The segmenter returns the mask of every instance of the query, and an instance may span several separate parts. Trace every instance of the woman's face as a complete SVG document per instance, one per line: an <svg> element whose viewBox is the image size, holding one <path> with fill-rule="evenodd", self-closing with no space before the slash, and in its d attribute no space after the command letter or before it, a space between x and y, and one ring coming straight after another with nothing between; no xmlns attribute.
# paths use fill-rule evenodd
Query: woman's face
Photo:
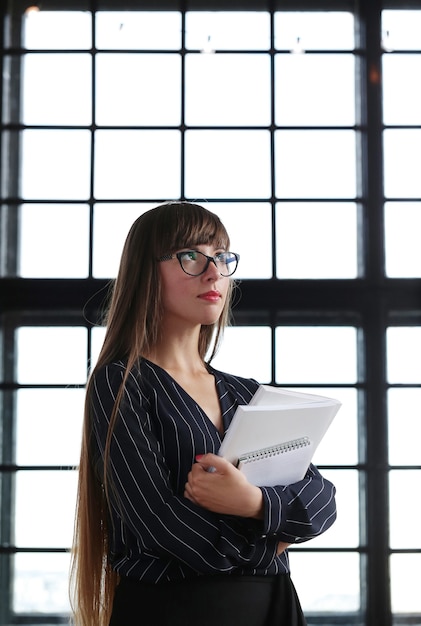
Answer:
<svg viewBox="0 0 421 626"><path fill-rule="evenodd" d="M162 290L163 323L171 323L181 327L207 325L212 325L219 319L225 303L228 291L230 278L221 276L220 272L213 262L210 262L205 272L198 276L190 276L183 271L177 258L161 262L160 267ZM212 257L224 249L212 246L199 244L186 249L196 250Z"/></svg>

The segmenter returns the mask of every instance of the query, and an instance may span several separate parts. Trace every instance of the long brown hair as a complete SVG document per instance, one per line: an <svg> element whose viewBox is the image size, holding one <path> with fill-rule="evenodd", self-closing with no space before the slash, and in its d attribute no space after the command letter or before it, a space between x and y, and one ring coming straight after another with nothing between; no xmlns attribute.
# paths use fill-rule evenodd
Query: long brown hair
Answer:
<svg viewBox="0 0 421 626"><path fill-rule="evenodd" d="M123 250L118 274L113 286L108 312L105 321L107 328L101 352L87 384L78 487L70 579L70 592L74 626L108 626L114 593L118 578L109 561L108 494L111 487L107 480L107 467L111 438L117 415L117 409L123 395L125 382L130 371L139 359L153 348L159 338L161 317L161 283L156 258L183 248L200 244L209 244L228 249L229 238L225 228L217 216L200 205L183 202L165 203L143 214L133 224L128 234ZM110 421L104 458L104 476L100 477L93 466L91 453L92 439L90 397L93 377L98 369L118 359L127 360L126 373L119 391ZM234 283L230 281L229 293L221 316L215 324L201 327L198 348L200 357L204 360L210 350L209 362L215 354L224 329L229 321L231 296Z"/></svg>

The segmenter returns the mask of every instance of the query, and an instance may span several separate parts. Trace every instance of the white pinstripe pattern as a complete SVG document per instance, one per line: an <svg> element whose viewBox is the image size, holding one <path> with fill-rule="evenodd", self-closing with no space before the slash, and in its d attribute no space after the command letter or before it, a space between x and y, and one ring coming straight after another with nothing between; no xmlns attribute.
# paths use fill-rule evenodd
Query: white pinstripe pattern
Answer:
<svg viewBox="0 0 421 626"><path fill-rule="evenodd" d="M129 375L112 440L109 471L113 484L111 508L113 528L111 554L114 568L121 574L149 582L190 578L202 573L214 573L267 575L289 571L288 554L275 557L277 541L305 541L325 531L333 522L336 516L333 485L321 476L315 467L311 466L305 479L294 485L262 488L265 511L264 521L214 514L195 505L183 497L184 485L196 454L218 451L221 441L220 433L197 404L168 373L144 359ZM103 456L108 427L116 396L124 374L124 362L116 362L95 373L91 401L92 408L93 450L97 468L103 468ZM238 404L247 404L259 385L254 381L218 372L210 368L215 377L225 430L229 425Z"/></svg>

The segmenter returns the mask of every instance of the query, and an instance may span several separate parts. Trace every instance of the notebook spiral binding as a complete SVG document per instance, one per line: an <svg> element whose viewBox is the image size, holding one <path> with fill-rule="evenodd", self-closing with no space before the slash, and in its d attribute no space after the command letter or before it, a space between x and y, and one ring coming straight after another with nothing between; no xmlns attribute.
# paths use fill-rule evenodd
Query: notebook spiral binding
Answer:
<svg viewBox="0 0 421 626"><path fill-rule="evenodd" d="M290 452L311 445L310 439L307 437L304 437L261 449L243 454L239 458L239 462L252 462Z"/></svg>

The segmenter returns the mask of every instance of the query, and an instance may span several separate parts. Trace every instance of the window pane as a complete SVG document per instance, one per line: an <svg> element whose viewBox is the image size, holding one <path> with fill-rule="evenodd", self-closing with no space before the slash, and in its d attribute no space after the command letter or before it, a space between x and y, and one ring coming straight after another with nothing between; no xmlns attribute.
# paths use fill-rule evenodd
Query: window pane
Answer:
<svg viewBox="0 0 421 626"><path fill-rule="evenodd" d="M89 49L92 45L91 33L92 29L91 13L79 11L30 11L26 12L24 17L22 38L24 47L28 49Z"/></svg>
<svg viewBox="0 0 421 626"><path fill-rule="evenodd" d="M62 471L18 471L16 475L16 492L15 539L17 547L56 548L70 548L72 542L77 483L77 473L73 471Z"/></svg>
<svg viewBox="0 0 421 626"><path fill-rule="evenodd" d="M415 613L421 613L421 596L419 590L419 578L418 574L421 570L421 553L419 554L392 554L390 558L392 611L395 613L402 613L406 614Z"/></svg>
<svg viewBox="0 0 421 626"><path fill-rule="evenodd" d="M315 326L311 327L303 326L296 327L287 326L276 328L275 337L276 361L276 382L283 385L291 383L332 384L355 383L357 379L356 360L356 329L351 327L331 327Z"/></svg>
<svg viewBox="0 0 421 626"><path fill-rule="evenodd" d="M270 59L269 55L209 54L188 54L186 58L186 81L185 85L186 103L186 124L191 125L224 125L231 126L254 125L270 125Z"/></svg>
<svg viewBox="0 0 421 626"><path fill-rule="evenodd" d="M86 200L90 195L90 155L91 151L90 132L86 130L72 129L74 130L27 130L22 133L22 198L27 199L53 199Z"/></svg>
<svg viewBox="0 0 421 626"><path fill-rule="evenodd" d="M180 131L147 130L143 131L130 130L100 130L95 133L95 197L100 198L120 199L143 198L178 198L180 194Z"/></svg>
<svg viewBox="0 0 421 626"><path fill-rule="evenodd" d="M86 355L87 329L79 327L22 327L17 330L17 381L22 384L86 384Z"/></svg>
<svg viewBox="0 0 421 626"><path fill-rule="evenodd" d="M70 561L70 554L66 553L47 553L29 554L24 553L15 555L14 564L13 610L18 613L37 613L41 614L52 613L69 613L70 609L68 597L68 580Z"/></svg>
<svg viewBox="0 0 421 626"><path fill-rule="evenodd" d="M278 54L275 58L275 112L277 125L307 125L324 126L351 125L355 124L355 74L354 57L350 55L320 55Z"/></svg>
<svg viewBox="0 0 421 626"><path fill-rule="evenodd" d="M270 22L269 13L263 12L222 11L208 12L204 11L196 12L186 12L186 47L190 49L196 49L208 51L224 49L229 50L263 50L270 48Z"/></svg>
<svg viewBox="0 0 421 626"><path fill-rule="evenodd" d="M270 134L266 131L236 131L204 130L202 131L187 131L185 136L186 164L186 195L191 198L270 198Z"/></svg>
<svg viewBox="0 0 421 626"><path fill-rule="evenodd" d="M152 208L156 204L110 204L96 204L94 208L93 251L93 275L97 278L116 278L123 246L129 231L134 221L142 214L146 211Z"/></svg>
<svg viewBox="0 0 421 626"><path fill-rule="evenodd" d="M421 537L419 533L409 532L408 524L413 523L421 518L421 501L419 497L421 484L421 470L392 470L389 474L390 521L390 545L392 549L421 549Z"/></svg>
<svg viewBox="0 0 421 626"><path fill-rule="evenodd" d="M271 328L262 326L248 327L229 327L225 330L223 342L216 356L212 361L212 365L215 369L228 372L232 374L249 378L254 378L260 383L268 383L271 379Z"/></svg>
<svg viewBox="0 0 421 626"><path fill-rule="evenodd" d="M310 543L307 542L293 546L298 550L309 548L351 548L358 547L359 543L359 512L360 510L358 472L353 470L331 470L323 469L322 474L335 485L336 489L337 518L333 525L324 533L318 537L313 538Z"/></svg>
<svg viewBox="0 0 421 626"><path fill-rule="evenodd" d="M388 417L389 463L392 465L416 465L421 463L420 449L421 433L421 388L393 388L388 390Z"/></svg>
<svg viewBox="0 0 421 626"><path fill-rule="evenodd" d="M421 383L421 363L420 359L421 347L421 327L392 327L387 329L387 380L391 383Z"/></svg>
<svg viewBox="0 0 421 626"><path fill-rule="evenodd" d="M277 204L276 211L276 241L277 277L282 278L353 278L357 277L357 210L355 204L347 203L294 203L282 202Z"/></svg>
<svg viewBox="0 0 421 626"><path fill-rule="evenodd" d="M421 232L421 203L401 202L389 202L385 204L385 238L386 260L386 272L388 277L402 277L415 278L421 276L421 252L419 242L419 235Z"/></svg>
<svg viewBox="0 0 421 626"><path fill-rule="evenodd" d="M389 198L397 197L408 198L421 196L421 178L419 175L419 164L421 156L421 129L389 129L384 131L383 135L384 139L384 167L385 195Z"/></svg>
<svg viewBox="0 0 421 626"><path fill-rule="evenodd" d="M31 278L58 278L87 277L89 272L89 209L88 205L26 204L21 207L20 245L20 276Z"/></svg>
<svg viewBox="0 0 421 626"><path fill-rule="evenodd" d="M269 203L209 203L208 208L220 217L228 232L230 239L230 249L240 254L240 261L234 277L238 279L245 278L272 278L272 234L271 207Z"/></svg>
<svg viewBox="0 0 421 626"><path fill-rule="evenodd" d="M16 427L16 461L18 465L69 465L76 466L79 462L84 401L85 393L83 389L21 389L17 392Z"/></svg>
<svg viewBox="0 0 421 626"><path fill-rule="evenodd" d="M383 37L387 36L387 49L420 50L421 11L417 10L384 10L382 13L382 29Z"/></svg>
<svg viewBox="0 0 421 626"><path fill-rule="evenodd" d="M394 55L383 55L383 72L382 76L383 96L383 118L385 124L395 124L408 125L421 123L421 86L418 80L414 80L414 77L418 77L421 72L421 58L417 55L408 55L392 54Z"/></svg>
<svg viewBox="0 0 421 626"><path fill-rule="evenodd" d="M326 50L349 50L354 48L354 17L352 13L331 11L327 12L308 12L304 11L292 12L275 12L275 48L283 50L294 50L298 39L304 50L310 49L315 50L321 49Z"/></svg>
<svg viewBox="0 0 421 626"><path fill-rule="evenodd" d="M139 125L143 126L156 125L179 125L181 120L180 116L181 98L181 56L177 54L156 55L152 54L128 54L97 54L96 59L96 124L101 125L111 125L122 126Z"/></svg>
<svg viewBox="0 0 421 626"><path fill-rule="evenodd" d="M342 130L322 131L293 130L295 131L276 131L275 136L275 161L276 193L278 197L303 198L351 198L356 196L356 158L355 135L353 131Z"/></svg>
<svg viewBox="0 0 421 626"><path fill-rule="evenodd" d="M24 124L53 125L87 125L91 123L91 56L87 54L27 54L23 59L24 63L23 72L23 93L22 120Z"/></svg>
<svg viewBox="0 0 421 626"><path fill-rule="evenodd" d="M96 37L96 48L101 49L116 49L127 50L140 49L161 50L179 49L181 45L181 13L160 11L149 12L145 11L98 11L95 15Z"/></svg>
<svg viewBox="0 0 421 626"><path fill-rule="evenodd" d="M96 363L98 359L99 354L103 344L105 336L106 328L98 326L91 329L91 365L90 369L92 370Z"/></svg>
<svg viewBox="0 0 421 626"><path fill-rule="evenodd" d="M304 612L339 613L354 612L360 609L360 572L359 555L346 553L306 553L295 551L290 553L292 579L296 588Z"/></svg>

